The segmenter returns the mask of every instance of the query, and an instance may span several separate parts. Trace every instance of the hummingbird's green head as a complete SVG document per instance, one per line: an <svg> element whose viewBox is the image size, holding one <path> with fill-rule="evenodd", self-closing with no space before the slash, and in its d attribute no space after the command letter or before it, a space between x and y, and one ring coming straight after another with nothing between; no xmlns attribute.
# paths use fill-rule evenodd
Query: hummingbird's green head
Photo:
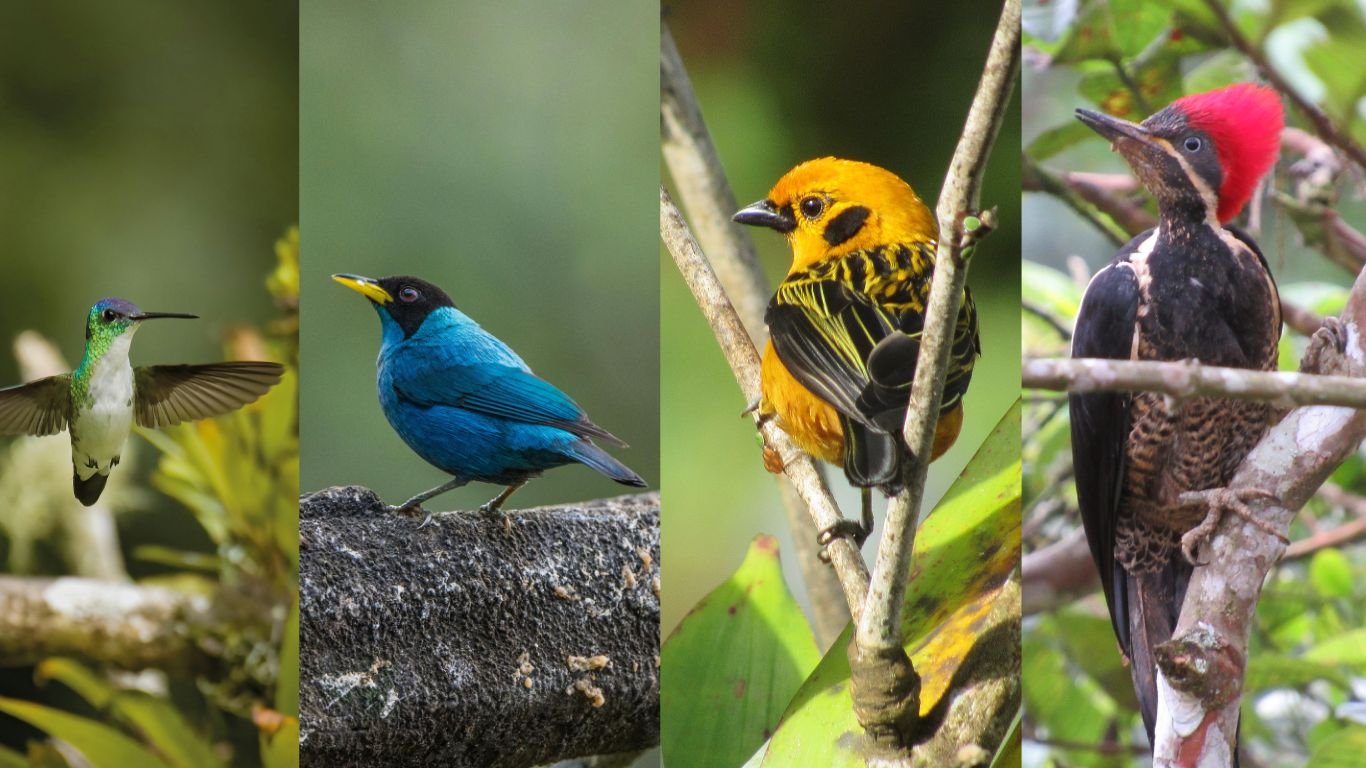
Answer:
<svg viewBox="0 0 1366 768"><path fill-rule="evenodd" d="M105 298L97 302L91 309L87 317L86 336L88 346L102 346L122 334L134 332L143 320L165 318L181 318L194 319L197 315L178 313L145 312L130 302L116 298Z"/></svg>

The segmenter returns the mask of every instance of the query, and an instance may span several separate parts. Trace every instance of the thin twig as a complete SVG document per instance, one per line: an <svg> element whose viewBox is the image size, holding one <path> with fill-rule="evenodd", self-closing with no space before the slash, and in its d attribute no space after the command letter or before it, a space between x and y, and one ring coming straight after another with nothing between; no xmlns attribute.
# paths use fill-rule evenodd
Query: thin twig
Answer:
<svg viewBox="0 0 1366 768"><path fill-rule="evenodd" d="M1174 361L1170 362L1093 359L1034 358L1025 360L1022 367L1022 383L1025 388L1086 392L1109 391L1147 391L1160 392L1179 398L1218 396L1236 399L1269 401L1281 407L1308 405L1334 405L1366 409L1366 380L1347 376L1319 375L1294 372L1269 372L1201 365L1198 361Z"/></svg>
<svg viewBox="0 0 1366 768"><path fill-rule="evenodd" d="M662 184L660 190L661 237L710 325L746 399L756 399L760 393L760 358L710 264L700 249ZM819 529L833 526L841 517L838 509L811 458L799 450L772 420L760 427L769 446L778 451L783 461L785 474L793 483ZM838 538L829 545L828 550L852 614L857 617L867 596L868 574L859 550L849 539Z"/></svg>
<svg viewBox="0 0 1366 768"><path fill-rule="evenodd" d="M1206 5L1217 19L1232 43L1250 60L1256 65L1266 79L1280 92L1286 95L1292 102L1314 125L1317 132L1323 139L1332 144L1348 155L1362 168L1366 168L1366 151L1349 136L1339 129L1323 111L1300 96L1270 63L1261 50L1245 37L1230 16L1220 0L1205 0Z"/></svg>
<svg viewBox="0 0 1366 768"><path fill-rule="evenodd" d="M769 290L751 239L737 234L731 217L739 208L705 124L692 86L667 24L661 31L661 150L670 171L670 176L698 240L704 244L713 268L751 338L761 345L767 334L764 317Z"/></svg>
<svg viewBox="0 0 1366 768"><path fill-rule="evenodd" d="M903 600L935 428L947 370L950 344L967 275L967 256L980 231L969 231L965 221L979 209L980 190L986 163L1009 102L1020 64L1020 0L1006 0L977 90L939 198L937 213L941 233L919 357L903 433L912 455L906 470L905 491L891 499L869 590L870 603L858 622L857 643L867 649L900 648Z"/></svg>
<svg viewBox="0 0 1366 768"><path fill-rule="evenodd" d="M755 346L761 346L768 334L762 316L770 292L747 230L730 222L730 217L738 207L705 124L685 67L673 41L668 24L663 25L661 44L661 147L671 178L696 229L696 234L724 290ZM780 494L796 550L795 561L802 573L811 607L813 627L822 646L832 643L852 617L837 575L818 559L817 526L787 480L779 478Z"/></svg>
<svg viewBox="0 0 1366 768"><path fill-rule="evenodd" d="M1306 538L1291 543L1282 558L1282 562L1308 556L1322 549L1341 546L1366 536L1366 498L1349 492L1337 485L1327 482L1319 491L1319 495L1330 504L1343 507L1356 516L1354 520L1333 528L1317 532Z"/></svg>
<svg viewBox="0 0 1366 768"><path fill-rule="evenodd" d="M1068 183L1065 178L1046 169L1037 163L1025 153L1023 157L1022 180L1022 190L1042 192L1056 197L1094 227L1114 245L1122 245L1133 235L1120 222L1116 213L1120 211L1131 211L1137 207L1124 202L1118 195L1102 190L1096 190L1090 195L1084 193L1082 189Z"/></svg>
<svg viewBox="0 0 1366 768"><path fill-rule="evenodd" d="M1029 300L1022 300L1021 305L1022 310L1039 318L1052 328L1064 341L1070 341L1072 337L1072 329L1045 307Z"/></svg>

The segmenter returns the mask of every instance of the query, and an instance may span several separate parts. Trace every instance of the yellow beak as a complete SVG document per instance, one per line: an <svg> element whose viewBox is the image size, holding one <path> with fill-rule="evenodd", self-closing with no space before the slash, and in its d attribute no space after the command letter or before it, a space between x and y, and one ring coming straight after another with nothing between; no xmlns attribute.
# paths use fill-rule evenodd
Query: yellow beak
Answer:
<svg viewBox="0 0 1366 768"><path fill-rule="evenodd" d="M331 275L335 281L361 294L377 304L384 305L391 302L395 299L374 279L357 275L343 273Z"/></svg>

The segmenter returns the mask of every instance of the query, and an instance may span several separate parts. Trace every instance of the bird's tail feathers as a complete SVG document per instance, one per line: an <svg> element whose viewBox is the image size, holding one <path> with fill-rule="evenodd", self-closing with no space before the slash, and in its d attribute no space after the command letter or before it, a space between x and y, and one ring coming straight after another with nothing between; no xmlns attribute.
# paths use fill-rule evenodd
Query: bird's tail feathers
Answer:
<svg viewBox="0 0 1366 768"><path fill-rule="evenodd" d="M586 439L580 439L569 447L569 455L577 461L624 485L639 487L646 487L647 483L633 471L601 448Z"/></svg>
<svg viewBox="0 0 1366 768"><path fill-rule="evenodd" d="M88 507L93 505L99 498L108 480L108 476L97 472L83 481L78 474L73 473L73 488L74 494L83 505Z"/></svg>

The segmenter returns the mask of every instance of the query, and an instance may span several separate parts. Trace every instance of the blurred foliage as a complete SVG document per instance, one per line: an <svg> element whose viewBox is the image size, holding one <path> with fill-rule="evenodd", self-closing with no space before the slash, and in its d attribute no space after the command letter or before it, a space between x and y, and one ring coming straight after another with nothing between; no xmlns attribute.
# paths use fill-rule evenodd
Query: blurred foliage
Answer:
<svg viewBox="0 0 1366 768"><path fill-rule="evenodd" d="M732 189L742 205L761 198L792 165L827 154L871 162L899 174L933 207L966 116L1000 12L1000 2L805 4L798 6L776 0L666 2L665 13ZM774 479L765 472L753 424L739 415L746 405L710 330L668 256L661 250L662 403L661 422L667 502L663 511L670 565L664 569L662 630L668 632L722 575L732 572L757 532L773 533L786 551L794 551ZM1019 252L1019 101L1013 98L986 174L982 205L999 207L1000 226L975 252L968 281L979 309L983 351L965 402L965 427L956 445L930 468L924 510L934 505L1018 395L1017 325ZM782 236L755 230L752 235L772 286L785 274L792 256ZM830 482L843 510L858 510L858 497L835 468ZM798 569L787 563L788 580L797 585ZM805 604L805 590L795 588L796 597Z"/></svg>
<svg viewBox="0 0 1366 768"><path fill-rule="evenodd" d="M152 484L191 512L216 546L215 556L163 546L137 547L133 555L177 570L141 580L206 595L213 601L218 627L192 627L198 648L214 659L213 671L190 680L155 671L135 676L92 668L71 660L49 659L37 666L34 679L42 686L58 681L78 697L58 696L59 707L0 697L0 710L66 743L96 766L176 766L259 765L276 768L297 764L298 696L298 477L297 370L290 364L281 383L256 402L224 416L157 430L135 430L162 454ZM297 335L291 331L265 338L252 329L239 329L230 336L228 357L285 360L297 359ZM297 327L297 284L272 278L270 284L282 314L271 327ZM297 231L280 241L277 272L298 271ZM30 742L28 765L67 765L39 743ZM131 687L150 676L152 693ZM255 725L261 745L242 738ZM238 751L246 744L260 752Z"/></svg>
<svg viewBox="0 0 1366 768"><path fill-rule="evenodd" d="M1255 69L1229 45L1206 5L1196 0L1090 0L1076 4L1025 3L1024 129L1026 158L1052 169L1126 173L1126 165L1099 138L1071 117L1073 108L1094 105L1136 121L1181 95L1255 78ZM1361 727L1334 710L1366 695L1366 638L1360 634L1366 615L1366 547L1354 543L1279 564L1268 578L1253 627L1242 727L1243 752L1262 765L1327 765L1360 735ZM1026 622L1024 639L1025 765L1146 765L1150 758L1128 671L1122 664L1099 591L1093 596ZM1234 20L1296 88L1361 140L1366 133L1361 107L1366 85L1360 67L1343 65L1360 59L1365 23L1360 5L1338 0L1272 2L1229 5ZM1024 356L1066 356L1070 330L1088 275L1101 267L1117 247L1050 195L1031 194L1024 197L1023 295L1031 309L1020 314ZM1024 419L1024 496L1028 550L1038 549L1081 527L1075 506L1066 400L1061 393L1029 392ZM1281 193L1295 184L1291 157L1284 157L1271 178L1272 196L1261 199L1257 238L1278 280L1282 299L1319 314L1336 314L1342 310L1352 276L1316 249L1319 240ZM1292 541L1336 527L1360 514L1315 498L1290 528ZM1358 232L1366 228L1359 175L1346 174L1325 196ZM1360 454L1348 460L1331 479L1352 494L1366 495L1365 462ZM1287 329L1282 340L1280 368L1296 370L1306 339ZM1287 109L1288 123L1313 131L1296 111Z"/></svg>
<svg viewBox="0 0 1366 768"><path fill-rule="evenodd" d="M381 5L363 0L303 0L301 48L302 227L310 239L303 266L302 387L303 490L362 483L394 503L449 479L412 452L390 428L377 402L374 376L380 325L367 301L328 279L333 272L420 276L443 288L461 310L518 352L537 373L575 399L594 421L631 444L610 451L655 487L659 487L659 320L657 248L658 5L607 0L554 4L526 0L498 3L424 2ZM614 495L625 490L584 466L556 468L518 492L509 503L523 507ZM477 483L441 496L432 509L470 509L489 500L499 489Z"/></svg>
<svg viewBox="0 0 1366 768"><path fill-rule="evenodd" d="M781 580L775 539L761 535L736 573L697 605L669 636L662 651L662 747L670 765L727 766L762 748L764 765L864 766L864 754L850 734L861 732L850 697L847 649L853 630L850 626L822 657L814 646L810 627ZM920 680L920 713L926 716L949 694L952 681L974 653L987 617L1001 603L1001 586L1018 565L1020 554L1020 410L1018 400L992 431L936 508L924 519L915 540L912 570L904 600L902 636Z"/></svg>
<svg viewBox="0 0 1366 768"><path fill-rule="evenodd" d="M0 3L0 163L6 188L0 195L0 246L6 274L0 285L0 342L7 347L24 328L52 338L68 368L82 357L82 317L101 296L121 296L149 310L192 312L205 319L144 330L132 350L134 365L221 360L225 338L234 356L295 362L298 353L288 325L258 331L274 313L262 276L278 265L279 296L297 301L297 261L277 260L270 246L299 216L299 11L296 3L253 0L212 6L161 0L116 3L77 0L61 3ZM79 574L145 580L205 594L247 594L236 608L266 628L234 627L217 691L199 691L195 679L153 672L134 676L90 669L87 675L118 692L108 701L68 686L77 673L35 678L35 668L0 669L0 694L35 713L45 708L130 736L165 760L208 765L201 757L177 759L178 724L156 715L157 728L134 726L130 710L173 710L220 763L260 765L259 729L251 722L247 698L271 703L271 681L288 673L278 651L295 580L297 459L295 381L295 373L248 412L154 437L183 455L160 469L143 439L132 438L97 510L78 508L71 497L69 441L62 437L5 439L0 448L0 568L34 575ZM81 759L8 714L0 716L0 764L64 765ZM13 357L0 354L0 387L20 380ZM249 479L251 464L268 455L279 461L266 476ZM129 703L133 687L146 689L156 704ZM297 324L297 313L281 312L278 320ZM215 454L226 460L220 468L207 465ZM246 679L229 680L233 664ZM134 759L122 765L155 765Z"/></svg>

